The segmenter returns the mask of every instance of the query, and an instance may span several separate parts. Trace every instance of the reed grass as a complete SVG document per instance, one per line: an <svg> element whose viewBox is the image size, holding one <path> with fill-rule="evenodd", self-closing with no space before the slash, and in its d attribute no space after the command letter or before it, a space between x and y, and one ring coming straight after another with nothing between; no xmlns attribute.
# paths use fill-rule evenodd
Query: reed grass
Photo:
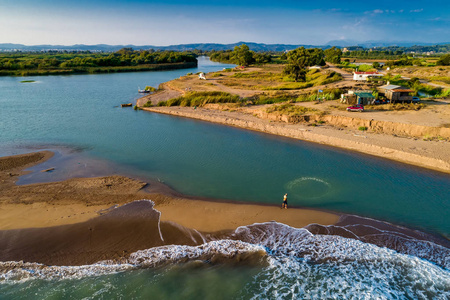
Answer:
<svg viewBox="0 0 450 300"><path fill-rule="evenodd" d="M216 91L207 91L205 92L190 92L183 96L171 99L164 101L158 103L158 106L174 106L193 107L195 106L200 107L210 103L242 103L243 101L239 96L224 92Z"/></svg>
<svg viewBox="0 0 450 300"><path fill-rule="evenodd" d="M309 108L289 103L284 103L286 104L277 105L273 105L267 108L266 111L268 113L276 113L284 115L293 116L299 116L304 115L308 113L315 113L319 111L317 109Z"/></svg>

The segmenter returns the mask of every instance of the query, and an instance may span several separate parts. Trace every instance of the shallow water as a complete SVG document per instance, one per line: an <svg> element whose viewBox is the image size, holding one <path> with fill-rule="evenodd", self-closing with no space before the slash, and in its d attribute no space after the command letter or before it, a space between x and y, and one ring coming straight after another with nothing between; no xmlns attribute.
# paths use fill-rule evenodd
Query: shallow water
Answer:
<svg viewBox="0 0 450 300"><path fill-rule="evenodd" d="M239 227L225 239L209 242L199 246L168 245L135 252L122 264L105 261L92 265L68 267L49 267L37 264L11 263L0 263L0 294L7 299L13 299L18 295L39 295L39 299L70 298L96 299L113 298L142 299L148 297L160 299L303 299L307 298L326 299L345 299L355 297L359 299L448 299L450 295L450 279L448 249L435 250L431 242L428 259L418 258L425 253L410 246L411 255L344 237L313 234L306 229L298 229L274 222Z"/></svg>
<svg viewBox="0 0 450 300"><path fill-rule="evenodd" d="M99 176L117 173L159 180L184 194L212 198L281 204L283 193L288 193L289 204L357 214L448 236L450 232L448 219L450 187L449 175L339 149L203 122L117 107L122 103L134 102L139 96L137 88L160 83L191 72L218 70L228 66L201 60L198 69L155 72L89 75L29 77L25 78L0 77L0 156L38 149L53 149L57 151L54 158L40 166L31 169L35 172L21 178L19 183L40 182L65 179L74 176ZM262 247L268 253L267 266L243 267L203 264L200 268L175 264L156 269L137 269L128 266L102 273L84 273L79 277L46 280L41 278L0 284L0 298L12 299L36 295L44 299L63 298L143 298L151 294L161 298L229 298L339 298L360 295L364 299L422 298L445 299L450 291L448 270L413 253L400 253L356 240L308 234L305 230L288 229L284 231L271 231L266 235L278 238L276 245L266 239L244 239L252 249ZM230 246L225 240L213 246L219 252ZM57 165L54 172L42 173L36 171ZM19 83L25 79L37 80L35 83ZM37 273L31 267L25 272ZM178 253L177 246L170 253Z"/></svg>
<svg viewBox="0 0 450 300"><path fill-rule="evenodd" d="M366 216L446 235L450 234L450 224L442 212L449 211L450 180L448 175L338 149L204 122L118 107L121 103L134 102L139 96L136 87L148 85L157 86L162 82L189 72L219 70L228 66L201 59L197 69L156 72L86 75L29 77L0 77L0 127L0 155L23 151L25 147L77 149L78 153L74 157L60 156L60 161L52 161L33 169L38 170L48 166L61 166L51 173L34 173L22 178L19 183L60 180L73 176L97 176L117 173L144 177L161 181L183 194L212 198L280 204L283 196L287 191L290 205L312 207ZM19 83L24 79L35 79L36 83Z"/></svg>

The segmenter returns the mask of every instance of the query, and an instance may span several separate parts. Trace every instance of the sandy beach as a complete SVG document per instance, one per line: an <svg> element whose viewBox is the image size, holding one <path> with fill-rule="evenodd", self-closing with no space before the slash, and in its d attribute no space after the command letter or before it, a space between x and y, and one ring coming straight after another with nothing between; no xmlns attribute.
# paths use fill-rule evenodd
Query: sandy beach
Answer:
<svg viewBox="0 0 450 300"><path fill-rule="evenodd" d="M336 71L343 76L342 80L329 84L297 90L272 91L266 88L280 85L275 81L263 80L253 74L276 74L280 72L280 66L269 65L262 67L249 67L242 70L206 74L206 80L198 80L196 75L182 77L164 83L155 94L145 96L137 100L137 106L147 111L189 118L252 130L342 148L443 172L450 173L450 107L448 99L423 100L425 107L420 109L384 111L370 108L361 113L349 112L345 110L346 105L336 100L319 102L315 101L294 103L293 105L309 109L317 112L295 117L275 112L268 113L267 108L280 104L256 105L238 105L233 103L217 104L209 104L199 107L155 106L160 102L184 95L189 91L201 92L216 91L224 92L250 99L261 95L275 98L281 94L295 98L298 93L307 93L323 89L338 88L346 90L359 90L370 89L366 82L353 81L351 74L332 66L324 72ZM152 107L145 107L146 102L151 102ZM234 78L239 75L239 79Z"/></svg>
<svg viewBox="0 0 450 300"><path fill-rule="evenodd" d="M0 158L0 243L0 261L19 260L49 264L72 265L91 263L105 259L117 259L135 251L165 244L177 243L184 244L198 244L204 242L200 238L193 243L191 236L196 232L221 234L249 224L275 221L295 227L303 227L312 223L327 225L335 224L340 218L337 214L298 208L281 209L281 200L275 199L273 205L240 204L180 198L172 195L152 192L151 186L144 191L147 183L118 175L96 178L75 178L60 182L16 186L15 182L20 175L25 174L24 169L51 158L53 152L40 152ZM126 212L111 214L116 208L140 199L148 199L154 202L156 211L146 201L129 207ZM165 237L162 243L154 229L159 218L159 211L161 216L160 225ZM96 238L91 238L94 231Z"/></svg>
<svg viewBox="0 0 450 300"><path fill-rule="evenodd" d="M416 138L370 132L363 132L350 128L338 128L326 125L313 127L305 124L294 124L268 119L260 118L249 112L233 111L205 108L175 107L150 107L143 110L217 123L286 137L304 140L359 152L439 171L450 174L450 143L446 141L428 141Z"/></svg>

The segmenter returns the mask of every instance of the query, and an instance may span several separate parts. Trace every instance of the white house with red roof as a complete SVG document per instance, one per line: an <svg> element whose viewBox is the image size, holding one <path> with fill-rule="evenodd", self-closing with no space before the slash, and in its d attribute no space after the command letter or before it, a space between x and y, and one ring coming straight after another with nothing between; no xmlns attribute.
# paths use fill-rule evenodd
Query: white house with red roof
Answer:
<svg viewBox="0 0 450 300"><path fill-rule="evenodd" d="M358 80L356 81L362 80L366 81L368 78L373 77L381 77L384 75L379 73L375 71L373 72L353 72L353 80Z"/></svg>

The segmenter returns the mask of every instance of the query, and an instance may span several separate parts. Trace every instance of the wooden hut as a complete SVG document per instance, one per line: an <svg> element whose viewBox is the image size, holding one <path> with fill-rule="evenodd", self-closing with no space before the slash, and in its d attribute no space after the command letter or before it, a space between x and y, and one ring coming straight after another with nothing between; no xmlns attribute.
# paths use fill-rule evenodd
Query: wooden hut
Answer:
<svg viewBox="0 0 450 300"><path fill-rule="evenodd" d="M390 85L385 85L378 88L381 94L383 94L386 98L390 100L391 103L406 102L412 102L413 96L410 94L414 92L414 91L406 87L396 85L392 85L388 84Z"/></svg>

